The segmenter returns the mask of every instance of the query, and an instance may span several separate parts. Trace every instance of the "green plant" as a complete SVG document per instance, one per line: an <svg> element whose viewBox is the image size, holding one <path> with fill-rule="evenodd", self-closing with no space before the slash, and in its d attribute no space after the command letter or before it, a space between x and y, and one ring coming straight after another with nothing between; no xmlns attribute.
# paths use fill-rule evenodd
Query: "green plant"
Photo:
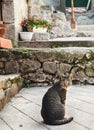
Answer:
<svg viewBox="0 0 94 130"><path fill-rule="evenodd" d="M30 86L30 81L25 79L24 78L23 85L24 88L29 88Z"/></svg>
<svg viewBox="0 0 94 130"><path fill-rule="evenodd" d="M62 46L58 45L53 45L52 48L60 48Z"/></svg>
<svg viewBox="0 0 94 130"><path fill-rule="evenodd" d="M94 61L94 52L92 50L82 56L81 57L77 56L79 57L75 56L73 59L71 65L72 66L69 73L73 71L72 70L75 68L78 68L78 70L81 69L79 70L84 70L86 65L87 64L93 61Z"/></svg>
<svg viewBox="0 0 94 130"><path fill-rule="evenodd" d="M11 40L13 47L15 44L15 39L13 37Z"/></svg>
<svg viewBox="0 0 94 130"><path fill-rule="evenodd" d="M46 20L36 18L32 17L28 17L30 18L24 18L24 21L23 19L20 25L24 28L26 28L30 31L33 31L33 28L36 27L36 28L41 27L49 29L51 28L51 24Z"/></svg>

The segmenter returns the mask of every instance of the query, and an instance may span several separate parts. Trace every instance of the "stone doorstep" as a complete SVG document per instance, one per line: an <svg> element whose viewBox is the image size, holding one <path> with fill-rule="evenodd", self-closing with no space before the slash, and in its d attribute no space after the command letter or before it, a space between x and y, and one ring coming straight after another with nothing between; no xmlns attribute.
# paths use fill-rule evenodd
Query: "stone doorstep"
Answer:
<svg viewBox="0 0 94 130"><path fill-rule="evenodd" d="M78 25L77 28L78 31L84 31L88 32L89 31L93 31L94 33L94 25Z"/></svg>
<svg viewBox="0 0 94 130"><path fill-rule="evenodd" d="M18 74L12 74L10 75L0 75L0 110L2 110L6 104L6 102L7 104L14 95L15 97L15 93L16 95L22 87L23 81L20 75Z"/></svg>
<svg viewBox="0 0 94 130"><path fill-rule="evenodd" d="M18 45L23 47L32 48L47 48L45 49L50 48L51 48L55 46L60 47L94 47L94 37L69 37L65 38L56 38L48 40L44 41L46 40L40 41L18 41Z"/></svg>
<svg viewBox="0 0 94 130"><path fill-rule="evenodd" d="M0 36L0 48L13 48L12 45L12 44L11 40L2 38Z"/></svg>

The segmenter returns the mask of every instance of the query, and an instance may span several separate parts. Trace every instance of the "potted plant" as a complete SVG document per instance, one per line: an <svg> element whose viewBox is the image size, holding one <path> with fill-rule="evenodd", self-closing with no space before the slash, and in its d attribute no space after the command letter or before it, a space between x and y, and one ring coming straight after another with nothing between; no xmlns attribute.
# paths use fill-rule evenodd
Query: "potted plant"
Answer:
<svg viewBox="0 0 94 130"><path fill-rule="evenodd" d="M24 18L21 23L20 25L21 25L23 33L24 32L28 32L28 28L27 27L28 23L28 19Z"/></svg>
<svg viewBox="0 0 94 130"><path fill-rule="evenodd" d="M49 24L47 20L40 19L32 17L28 17L30 18L24 18L21 23L22 31L24 32L28 32L26 31L31 32L32 32L36 29L40 30L38 29L40 28L47 30L46 31L51 28L51 24Z"/></svg>
<svg viewBox="0 0 94 130"><path fill-rule="evenodd" d="M33 33L28 31L28 19L24 18L24 20L22 20L21 24L20 24L22 28L22 32L18 33L20 34L20 39L24 41L31 41L32 37L33 37Z"/></svg>
<svg viewBox="0 0 94 130"><path fill-rule="evenodd" d="M40 19L32 17L29 17L28 20L28 25L27 26L29 31L37 32L41 32L44 33L42 32L47 32L47 30L51 28L51 26L48 22L47 20Z"/></svg>
<svg viewBox="0 0 94 130"><path fill-rule="evenodd" d="M29 38L27 39L26 40L30 40L29 37L30 34L34 35L32 33L36 32L40 33L44 33L48 31L47 30L51 28L51 24L48 23L48 21L42 19L31 17L27 18L24 18L21 23L22 31L21 33L20 31L20 36L23 41L25 37L26 34L27 35L29 36L26 36L26 38ZM24 38L23 38L21 37L24 37Z"/></svg>

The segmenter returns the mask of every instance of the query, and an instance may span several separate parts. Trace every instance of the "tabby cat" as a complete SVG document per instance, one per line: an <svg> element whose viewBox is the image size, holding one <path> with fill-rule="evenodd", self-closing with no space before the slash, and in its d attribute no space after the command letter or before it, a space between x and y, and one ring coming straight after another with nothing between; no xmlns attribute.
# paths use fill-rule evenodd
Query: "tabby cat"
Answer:
<svg viewBox="0 0 94 130"><path fill-rule="evenodd" d="M72 84L72 74L69 74L68 76L64 78L60 77L60 80L57 82L50 88L48 90L44 96L42 100L42 104L41 115L42 116L45 123L49 125L59 125L68 123L72 121L73 119L73 117L65 118L65 103L67 91L68 87Z"/></svg>

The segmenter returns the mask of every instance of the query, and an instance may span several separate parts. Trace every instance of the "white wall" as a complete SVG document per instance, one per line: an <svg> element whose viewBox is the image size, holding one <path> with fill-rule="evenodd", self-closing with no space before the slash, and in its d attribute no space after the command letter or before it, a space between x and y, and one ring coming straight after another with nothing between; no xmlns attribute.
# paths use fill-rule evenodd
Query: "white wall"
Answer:
<svg viewBox="0 0 94 130"><path fill-rule="evenodd" d="M14 7L15 21L15 28L16 26L15 30L16 38L17 38L18 33L21 29L21 28L20 24L22 20L23 19L28 16L28 9L27 0L14 0Z"/></svg>

